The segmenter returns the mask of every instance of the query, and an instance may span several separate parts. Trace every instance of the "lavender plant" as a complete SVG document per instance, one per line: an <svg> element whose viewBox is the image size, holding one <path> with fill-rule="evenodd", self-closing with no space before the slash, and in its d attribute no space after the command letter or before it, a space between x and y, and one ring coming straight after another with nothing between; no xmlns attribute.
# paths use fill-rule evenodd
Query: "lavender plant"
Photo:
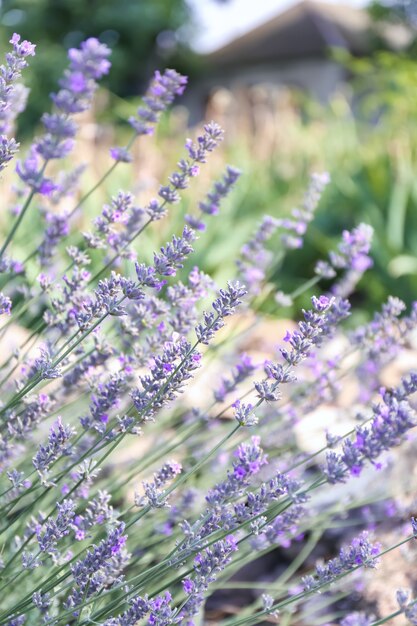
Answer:
<svg viewBox="0 0 417 626"><path fill-rule="evenodd" d="M110 49L93 38L68 52L69 65L52 100L54 109L42 117L44 130L14 167L23 187L17 190L18 208L0 251L2 338L14 331L28 310L39 317L32 333L1 363L0 450L0 625L87 625L119 626L217 623L233 626L266 623L379 625L399 616L417 624L415 599L406 590L397 591L398 608L390 614L371 615L366 590L369 574L387 554L414 554L417 523L412 515L416 498L402 499L398 484L390 482L403 453L416 454L411 432L416 423L417 372L411 371L386 386L386 370L410 344L417 320L417 303L407 312L404 304L393 296L370 323L345 331L346 320L351 314L350 297L363 273L371 267L372 229L363 224L343 233L340 245L318 264L312 278L290 294L274 293L274 320L289 301L301 311L284 334L276 329L266 355L253 350L233 320L259 320L259 301L271 295L270 275L278 270L287 250L300 247L330 176L315 173L301 207L286 217L266 216L236 260L236 275L220 287L193 263L194 247L204 244L206 220L220 214L222 202L237 183L240 171L230 165L194 210L183 215L184 226L147 259L140 244L154 223L181 209L182 196L223 139L223 131L214 121L206 124L196 140L189 139L172 175L143 207L129 190L119 190L98 210L88 230L78 234L78 210L119 164L129 164L131 147L138 136L150 136L163 113L184 90L187 79L171 69L156 74L136 114L128 120L134 132L127 145L111 149L112 164L88 192L81 191L83 170L70 162L79 127L77 116L91 106L99 79L110 70ZM21 75L36 47L15 34L0 73L1 169L10 164L19 147L11 136L14 120L23 105ZM42 241L22 259L10 257L22 220L45 220ZM314 452L296 436L300 421L306 430L313 411L322 415ZM351 403L335 434L326 419L329 404L337 416L344 384L351 385ZM318 290L304 310L296 299L314 285ZM237 590L246 590L243 604L236 604ZM101 266L95 274L89 270L93 257ZM270 245L277 230L278 245Z"/></svg>

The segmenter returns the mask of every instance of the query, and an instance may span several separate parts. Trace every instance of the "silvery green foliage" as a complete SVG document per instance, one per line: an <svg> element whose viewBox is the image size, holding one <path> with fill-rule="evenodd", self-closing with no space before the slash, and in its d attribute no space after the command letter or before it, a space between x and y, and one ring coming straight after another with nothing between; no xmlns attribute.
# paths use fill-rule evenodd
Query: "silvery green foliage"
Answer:
<svg viewBox="0 0 417 626"><path fill-rule="evenodd" d="M68 52L68 65L52 98L52 110L41 117L42 130L15 169L20 182L14 216L0 251L2 335L32 315L31 336L1 362L0 484L1 590L0 626L73 625L134 626L203 623L206 602L214 590L279 548L281 573L268 572L267 583L239 617L221 613L215 623L247 626L297 613L297 623L304 624L312 595L336 602L339 588L348 596L363 568L374 568L387 551L406 546L417 536L416 508L401 508L393 493L378 503L354 493L347 498L334 486L387 467L389 454L403 443L416 423L417 372L411 371L389 388L382 384L384 368L401 353L417 323L417 303L410 310L393 295L371 321L348 331L347 352L330 353L334 340L343 337L351 306L347 298L371 265L372 229L364 223L343 234L338 247L316 265L315 276L289 295L268 282L289 249L299 248L330 178L327 173L313 174L302 204L287 217L266 215L239 253L236 272L222 288L195 263L194 248L204 246L207 220L221 214L223 200L232 194L241 172L230 164L185 216L181 199L223 139L223 130L215 121L205 124L195 140L189 138L173 173L155 191L154 198L142 207L132 191L115 189L81 234L78 225L79 209L97 187L81 194L84 166L71 164L81 113L91 107L99 80L110 71L110 49L93 37ZM110 180L112 171L132 161L131 147L139 135L146 141L167 109L183 91L188 80L173 69L156 72L138 110L128 120L134 134L126 145L110 149L112 163L100 180ZM36 46L14 34L0 77L0 170L13 159L19 145L10 135L26 89L18 82ZM322 449L307 455L293 433L298 422L337 398L351 355L355 355L353 370L362 387L351 399L356 426L334 436L322 422ZM271 332L268 357L244 345L240 322L255 326L261 321L258 304L267 301L276 307L271 316L275 320L281 304L297 310L287 333ZM399 614L416 625L416 605L410 592L397 591L397 614L372 617L365 605L342 616L341 626L379 625ZM140 245L154 225L175 210L185 223L148 257ZM6 255L18 230L39 216L43 221L39 241L29 241L24 260ZM401 539L393 546L379 546L378 529L388 516ZM302 309L297 299L313 282L327 281ZM406 517L411 519L410 535L402 534ZM356 526L345 524L353 510ZM263 575L251 582L262 587ZM333 554L329 554L329 537L333 537ZM51 160L63 164L50 168Z"/></svg>

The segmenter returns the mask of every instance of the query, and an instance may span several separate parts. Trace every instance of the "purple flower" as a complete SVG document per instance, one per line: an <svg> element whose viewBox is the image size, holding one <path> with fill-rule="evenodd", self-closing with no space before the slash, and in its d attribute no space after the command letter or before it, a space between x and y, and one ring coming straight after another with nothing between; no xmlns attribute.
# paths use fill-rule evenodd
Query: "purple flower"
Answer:
<svg viewBox="0 0 417 626"><path fill-rule="evenodd" d="M183 267L184 261L189 254L193 251L191 244L195 239L195 233L189 227L185 226L181 237L173 236L171 241L166 246L161 248L160 254L154 253L154 266L157 273L163 276L171 276L176 274L177 270Z"/></svg>
<svg viewBox="0 0 417 626"><path fill-rule="evenodd" d="M166 506L166 498L160 488L163 487L174 478L183 471L181 464L175 461L168 461L155 474L152 482L143 482L144 492L145 493L144 497L135 496L135 503L139 506L143 506L147 504L153 508L158 508Z"/></svg>
<svg viewBox="0 0 417 626"><path fill-rule="evenodd" d="M61 503L57 503L58 513L55 519L49 518L44 525L44 530L40 529L36 532L40 550L46 553L52 554L57 552L57 545L60 540L69 534L72 527L74 515L75 515L75 505L74 501L70 499L66 499Z"/></svg>
<svg viewBox="0 0 417 626"><path fill-rule="evenodd" d="M367 533L363 532L362 534L354 538L350 544L342 547L338 556L334 558L322 565L316 565L316 576L308 576L303 579L305 591L307 591L323 585L329 584L345 573L348 573L353 570L358 566L370 567L372 568L376 567L378 561L376 557L379 553L380 549L380 544L375 544L371 542Z"/></svg>
<svg viewBox="0 0 417 626"><path fill-rule="evenodd" d="M228 394L234 391L240 383L247 379L256 369L256 365L252 361L251 357L246 354L242 354L239 360L232 370L230 378L222 377L221 381L217 388L214 391L214 396L217 402L223 402Z"/></svg>
<svg viewBox="0 0 417 626"><path fill-rule="evenodd" d="M7 476L13 486L15 492L17 493L22 492L29 488L32 484L30 480L26 479L24 472L19 471L15 469L7 472Z"/></svg>
<svg viewBox="0 0 417 626"><path fill-rule="evenodd" d="M188 579L184 579L182 582L183 587L184 591L187 595L190 595L192 592L193 594L194 586L192 580Z"/></svg>
<svg viewBox="0 0 417 626"><path fill-rule="evenodd" d="M263 465L267 464L267 457L260 446L260 437L253 436L250 443L241 444L234 454L237 460L233 461L233 471L229 471L226 479L218 484L207 493L206 500L210 506L214 508L220 507L233 500L244 492L245 488L250 484L252 477L258 473Z"/></svg>
<svg viewBox="0 0 417 626"><path fill-rule="evenodd" d="M4 169L7 164L14 156L18 152L19 144L13 138L9 139L5 135L0 135L0 172Z"/></svg>
<svg viewBox="0 0 417 626"><path fill-rule="evenodd" d="M229 194L241 174L239 170L228 165L222 179L216 182L208 194L205 200L199 203L199 208L202 215L216 215L219 211L221 201ZM187 214L185 217L186 222L194 229L203 231L205 227L204 223L198 218Z"/></svg>
<svg viewBox="0 0 417 626"><path fill-rule="evenodd" d="M344 231L336 252L332 251L329 254L329 262L320 261L316 266L315 271L317 275L323 278L333 278L339 270L343 270L341 277L333 285L331 289L332 294L340 298L345 298L352 292L365 271L372 266L372 261L369 256L373 233L372 227L366 224L361 224L351 231Z"/></svg>
<svg viewBox="0 0 417 626"><path fill-rule="evenodd" d="M406 433L416 425L415 412L408 400L408 396L417 391L417 375L413 373L402 379L402 384L391 392L381 391L382 402L373 406L373 416L370 426L364 425L356 427L355 440L347 439L343 442L342 452L338 454L333 451L328 452L324 472L329 483L343 482L347 479L349 474L358 476L366 462L370 461L375 465L376 459L385 451L399 444Z"/></svg>
<svg viewBox="0 0 417 626"><path fill-rule="evenodd" d="M163 218L167 213L166 205L178 203L180 199L179 190L183 190L187 188L190 179L196 175L196 162L205 163L208 153L212 152L219 144L223 138L223 132L220 126L212 122L204 126L204 134L197 138L197 143L194 144L191 140L187 140L186 146L190 159L181 159L178 163L178 171L176 171L170 176L168 185L161 186L159 190L159 196L161 200L154 199L150 201L145 210L153 221L158 220Z"/></svg>
<svg viewBox="0 0 417 626"><path fill-rule="evenodd" d="M305 359L310 353L313 346L320 342L320 337L325 330L329 333L329 322L328 313L331 311L335 301L324 296L317 298L313 295L312 300L313 310L303 311L304 320L299 322L298 326L298 330L286 334L285 340L289 345L291 349L281 348L280 350L283 357L290 367L296 365Z"/></svg>
<svg viewBox="0 0 417 626"><path fill-rule="evenodd" d="M45 619L49 619L47 612L48 608L50 607L52 603L51 598L49 593L43 593L38 591L33 593L32 597L32 601L34 605L38 608L41 613L41 615L45 616Z"/></svg>
<svg viewBox="0 0 417 626"><path fill-rule="evenodd" d="M129 600L129 606L127 610L116 618L110 618L103 622L103 626L134 626L148 614L151 608L151 605L147 598L142 598L141 595Z"/></svg>
<svg viewBox="0 0 417 626"><path fill-rule="evenodd" d="M74 144L73 138L76 134L77 126L73 120L63 113L43 114L41 121L44 126L46 133L38 142L36 148L37 152L46 160L63 158L69 154L73 148Z"/></svg>
<svg viewBox="0 0 417 626"><path fill-rule="evenodd" d="M36 45L26 40L20 41L20 35L14 33L10 41L14 48L14 53L19 57L23 58L27 56L35 56L35 51Z"/></svg>
<svg viewBox="0 0 417 626"><path fill-rule="evenodd" d="M62 424L61 418L58 419L54 426L51 428L48 440L48 444L46 446L40 445L38 450L32 461L34 466L41 475L46 473L51 463L60 457L68 454L69 446L69 442L71 438L75 433L74 429L71 426Z"/></svg>
<svg viewBox="0 0 417 626"><path fill-rule="evenodd" d="M65 602L66 608L75 608L88 598L104 589L121 582L120 574L127 563L129 557L124 548L127 538L124 534L125 527L124 523L119 523L107 533L107 537L87 552L85 557L75 562L71 567L72 577L75 583Z"/></svg>
<svg viewBox="0 0 417 626"><path fill-rule="evenodd" d="M7 296L5 296L1 291L0 293L0 315L11 315L12 303L11 299Z"/></svg>
<svg viewBox="0 0 417 626"><path fill-rule="evenodd" d="M204 601L204 595L210 585L231 561L232 555L238 548L236 540L231 534L223 540L217 542L197 555L194 560L194 575L183 580L183 588L188 597L182 608L179 616L182 621L198 613Z"/></svg>
<svg viewBox="0 0 417 626"><path fill-rule="evenodd" d="M363 383L361 393L361 402L369 402L381 385L379 374L389 361L396 357L407 339L409 332L415 327L417 310L413 307L409 316L400 316L406 309L405 303L397 298L389 297L387 302L383 304L381 312L377 312L369 323L361 326L349 334L349 340L362 351L365 357L357 368L357 374Z"/></svg>
<svg viewBox="0 0 417 626"><path fill-rule="evenodd" d="M184 338L176 341L166 342L160 356L155 356L154 361L149 373L140 377L141 389L136 389L132 394L133 401L142 421L151 420L157 411L163 406L174 400L177 395L182 392L186 381L192 377L192 373L200 366L199 360L191 349L191 345ZM165 367L166 363L174 364L174 372L167 372Z"/></svg>
<svg viewBox="0 0 417 626"><path fill-rule="evenodd" d="M265 277L266 270L270 263L273 255L265 249L265 244L273 235L279 226L279 222L275 218L266 215L252 237L245 243L240 252L240 258L236 262L240 276L248 288L249 293L254 296L259 294L262 282Z"/></svg>
<svg viewBox="0 0 417 626"><path fill-rule="evenodd" d="M286 249L302 248L303 242L303 236L307 229L308 223L312 220L323 191L330 181L329 174L326 172L321 174L313 174L301 208L293 209L291 213L291 218L281 219L277 222L281 229L287 231L286 233L281 235L281 241Z"/></svg>
<svg viewBox="0 0 417 626"><path fill-rule="evenodd" d="M396 593L396 599L400 609L403 613L406 618L408 623L415 626L417 623L417 604L415 599L412 600L411 591L406 589L399 589Z"/></svg>
<svg viewBox="0 0 417 626"><path fill-rule="evenodd" d="M128 150L126 148L122 147L114 147L110 149L110 154L112 158L113 159L118 162L130 163L132 161L132 157Z"/></svg>
<svg viewBox="0 0 417 626"><path fill-rule="evenodd" d="M198 137L197 142L193 142L191 139L187 139L186 146L188 153L193 162L202 163L206 163L207 154L213 151L223 139L224 133L223 129L216 123L212 121L204 126L204 135Z"/></svg>
<svg viewBox="0 0 417 626"><path fill-rule="evenodd" d="M10 616L11 618L6 622L6 626L22 626L24 625L26 621L26 615L22 615L18 617Z"/></svg>
<svg viewBox="0 0 417 626"><path fill-rule="evenodd" d="M46 212L46 226L44 238L38 249L39 258L42 265L45 267L53 256L60 241L69 234L69 228L68 217L65 213L61 215L51 212Z"/></svg>
<svg viewBox="0 0 417 626"><path fill-rule="evenodd" d="M23 109L26 103L27 91L18 82L21 76L22 71L28 64L26 58L35 55L35 45L26 40L21 42L18 34L14 33L9 43L13 45L13 51L6 53L6 64L0 66L0 130L1 138L0 161L0 171L4 168L5 164L10 160L17 149L18 145L13 139L9 140L2 134L8 134L12 128L15 118Z"/></svg>
<svg viewBox="0 0 417 626"><path fill-rule="evenodd" d="M355 612L348 615L341 621L340 626L371 626L373 619L372 617L368 617L365 613L359 612Z"/></svg>
<svg viewBox="0 0 417 626"><path fill-rule="evenodd" d="M74 526L75 538L79 541L83 540L86 536L88 530L97 525L100 526L107 522L113 522L114 516L114 510L110 503L111 499L110 495L105 491L99 490L98 495L91 500L89 500L85 509L82 514L76 515L74 519Z"/></svg>
<svg viewBox="0 0 417 626"><path fill-rule="evenodd" d="M105 44L101 44L96 38L90 38L81 43L80 49L71 48L68 52L68 57L71 63L71 71L75 73L80 73L88 78L92 78L97 80L110 71L111 64L107 57L110 55L110 50Z"/></svg>
<svg viewBox="0 0 417 626"><path fill-rule="evenodd" d="M55 94L50 95L58 111L51 114L46 114L42 117L45 133L36 139L26 159L18 162L16 170L22 181L34 191L43 195L50 195L57 190L57 185L43 175L44 166L49 160L65 158L72 150L74 145L73 139L76 133L77 126L70 116L88 109L90 105L97 86L96 81L109 71L110 63L107 58L110 53L109 47L99 43L97 39L91 38L83 42L79 49L70 49L68 53L70 64L60 82L61 89ZM44 165L40 165L36 155L43 157Z"/></svg>
<svg viewBox="0 0 417 626"><path fill-rule="evenodd" d="M91 410L89 415L80 419L82 425L85 429L94 428L99 432L104 432L106 424L109 418L108 411L117 405L120 397L126 387L126 382L125 375L121 372L116 372L109 377L107 381L99 383L95 392L92 394L89 409Z"/></svg>
<svg viewBox="0 0 417 626"><path fill-rule="evenodd" d="M164 626L173 622L173 618L176 610L171 607L172 596L167 590L163 596L159 596L149 601L149 605L150 615L147 623L151 626Z"/></svg>
<svg viewBox="0 0 417 626"><path fill-rule="evenodd" d="M224 326L224 318L232 314L241 302L241 298L247 293L245 288L237 281L233 283L229 282L226 290L220 289L218 298L214 301L212 305L214 312L205 312L203 315L204 321L196 326L196 331L197 339L202 343L207 345L214 336L217 331Z"/></svg>
<svg viewBox="0 0 417 626"><path fill-rule="evenodd" d="M183 94L188 78L171 69L166 69L162 75L159 71L155 72L154 77L143 99L144 103L137 111L137 117L130 117L128 121L138 135L148 135L153 133L154 127L159 120L160 116L168 107L174 101L175 97Z"/></svg>
<svg viewBox="0 0 417 626"><path fill-rule="evenodd" d="M33 147L24 161L17 161L16 167L16 171L22 181L26 183L30 188L39 193L45 195L50 195L56 188L53 182L49 179L43 176L41 165Z"/></svg>
<svg viewBox="0 0 417 626"><path fill-rule="evenodd" d="M53 379L61 377L61 372L60 368L54 365L51 355L48 348L44 347L39 349L41 355L34 360L34 369L36 373L42 380L47 379Z"/></svg>
<svg viewBox="0 0 417 626"><path fill-rule="evenodd" d="M3 453L7 458L7 452L8 446L7 441L13 439L20 441L24 441L42 419L47 417L54 405L53 400L46 394L42 393L26 402L22 411L18 415L12 411L8 417L8 436L3 435L3 450L1 450L0 461L4 460Z"/></svg>

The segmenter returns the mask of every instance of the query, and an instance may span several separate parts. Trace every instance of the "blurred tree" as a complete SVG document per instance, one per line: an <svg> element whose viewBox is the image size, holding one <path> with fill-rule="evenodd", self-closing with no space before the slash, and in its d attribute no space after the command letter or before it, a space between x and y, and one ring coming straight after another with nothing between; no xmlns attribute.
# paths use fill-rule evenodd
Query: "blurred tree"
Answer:
<svg viewBox="0 0 417 626"><path fill-rule="evenodd" d="M405 23L416 29L417 29L417 3L416 0L372 0L368 6L368 10L372 18L376 21L389 21ZM414 57L417 55L417 30L416 30L413 42L412 43L409 48L409 54Z"/></svg>
<svg viewBox="0 0 417 626"><path fill-rule="evenodd" d="M30 107L23 121L24 126L32 124L49 105L44 98L56 88L56 82L66 64L66 48L77 46L86 37L95 36L113 48L111 73L104 83L113 91L122 96L138 93L154 68L170 65L181 71L192 72L194 58L178 34L179 29L192 23L192 12L186 0L5 0L0 3L0 44L3 49L14 30L38 45L36 58L31 63L31 94Z"/></svg>

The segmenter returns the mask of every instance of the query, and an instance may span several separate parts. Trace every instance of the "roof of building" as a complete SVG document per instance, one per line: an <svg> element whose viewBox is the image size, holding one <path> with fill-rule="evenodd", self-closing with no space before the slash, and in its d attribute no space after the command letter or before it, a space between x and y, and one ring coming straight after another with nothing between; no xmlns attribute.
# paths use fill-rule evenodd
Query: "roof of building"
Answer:
<svg viewBox="0 0 417 626"><path fill-rule="evenodd" d="M411 41L414 35L413 31L407 25L388 23L374 25L367 11L342 4L330 4L313 0L304 0L261 25L206 56L210 64L219 62L229 65L295 59L310 57L321 57L327 54L329 48L339 47L348 50L351 54L361 56L370 53L376 36L391 50L403 50Z"/></svg>

